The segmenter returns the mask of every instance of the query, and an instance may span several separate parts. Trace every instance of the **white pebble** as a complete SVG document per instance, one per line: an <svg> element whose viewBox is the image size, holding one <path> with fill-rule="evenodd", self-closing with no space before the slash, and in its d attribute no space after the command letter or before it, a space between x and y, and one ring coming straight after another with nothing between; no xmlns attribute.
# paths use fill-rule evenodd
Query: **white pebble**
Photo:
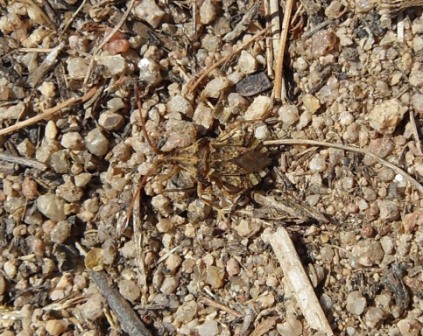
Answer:
<svg viewBox="0 0 423 336"><path fill-rule="evenodd" d="M204 97L217 98L222 94L222 92L231 85L231 82L225 77L218 77L214 79L213 79L208 83L204 89L203 93L202 93Z"/></svg>
<svg viewBox="0 0 423 336"><path fill-rule="evenodd" d="M96 128L90 131L85 138L85 141L86 147L90 153L95 154L93 155L101 156L105 155L108 151L109 140L106 138L100 130Z"/></svg>
<svg viewBox="0 0 423 336"><path fill-rule="evenodd" d="M310 170L316 172L322 172L326 170L326 164L325 159L322 155L318 154L316 154L310 161L309 166Z"/></svg>
<svg viewBox="0 0 423 336"><path fill-rule="evenodd" d="M193 109L191 103L184 97L180 95L175 95L177 96L172 97L166 105L169 113L181 113L189 116L192 117L193 113Z"/></svg>
<svg viewBox="0 0 423 336"><path fill-rule="evenodd" d="M71 78L79 79L84 77L88 71L89 63L86 58L76 57L69 57L66 59L68 75Z"/></svg>
<svg viewBox="0 0 423 336"><path fill-rule="evenodd" d="M365 297L358 291L353 291L348 294L346 304L346 309L351 313L355 315L361 315L366 307L367 306L367 302Z"/></svg>
<svg viewBox="0 0 423 336"><path fill-rule="evenodd" d="M126 69L126 59L120 55L114 55L110 56L101 55L95 57L97 64L102 65L104 66L104 70L102 74L105 78L110 77L122 74Z"/></svg>
<svg viewBox="0 0 423 336"><path fill-rule="evenodd" d="M239 56L238 67L240 72L245 74L249 74L253 73L258 70L257 69L257 62L255 58L251 54L246 51L242 51L240 57Z"/></svg>
<svg viewBox="0 0 423 336"><path fill-rule="evenodd" d="M279 117L283 124L283 128L287 128L295 124L299 119L299 113L297 107L294 105L284 105L279 109L278 113Z"/></svg>
<svg viewBox="0 0 423 336"><path fill-rule="evenodd" d="M259 96L254 99L254 100L245 113L245 120L263 120L269 115L273 105L273 101L270 97L264 96Z"/></svg>
<svg viewBox="0 0 423 336"><path fill-rule="evenodd" d="M143 58L138 62L138 66L140 71L140 80L147 83L155 86L159 84L161 82L162 78L160 72L160 66L155 62L147 58Z"/></svg>
<svg viewBox="0 0 423 336"><path fill-rule="evenodd" d="M82 136L77 132L69 132L64 134L61 141L61 145L65 148L73 150L78 150L82 148L83 148L83 141L84 143Z"/></svg>

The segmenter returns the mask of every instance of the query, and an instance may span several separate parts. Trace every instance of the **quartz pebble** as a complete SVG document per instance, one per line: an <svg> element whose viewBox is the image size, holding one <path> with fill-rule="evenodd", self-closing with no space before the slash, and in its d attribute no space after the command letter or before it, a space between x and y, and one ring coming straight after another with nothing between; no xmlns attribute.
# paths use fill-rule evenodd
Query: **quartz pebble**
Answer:
<svg viewBox="0 0 423 336"><path fill-rule="evenodd" d="M316 154L310 161L309 166L311 171L318 172L322 172L326 170L326 163L325 159L322 155L318 154Z"/></svg>
<svg viewBox="0 0 423 336"><path fill-rule="evenodd" d="M284 105L278 110L278 114L281 121L282 121L284 129L285 128L287 128L295 124L299 119L299 113L297 107L294 105Z"/></svg>
<svg viewBox="0 0 423 336"><path fill-rule="evenodd" d="M103 156L108 152L108 148L109 142L108 140L99 129L95 128L89 132L85 138L85 143L88 150L91 153L98 156Z"/></svg>
<svg viewBox="0 0 423 336"><path fill-rule="evenodd" d="M354 246L352 250L352 254L362 266L369 266L378 265L384 256L384 252L379 242L373 240L367 239L359 242Z"/></svg>
<svg viewBox="0 0 423 336"><path fill-rule="evenodd" d="M121 129L124 125L125 120L124 119L122 115L113 112L107 111L103 113L102 113L99 118L99 125L103 127L108 130L115 131Z"/></svg>
<svg viewBox="0 0 423 336"><path fill-rule="evenodd" d="M66 60L68 74L70 78L81 79L83 79L86 75L88 71L89 61L87 61L87 59L79 57L68 57Z"/></svg>
<svg viewBox="0 0 423 336"><path fill-rule="evenodd" d="M214 79L213 79L208 83L204 89L202 94L204 97L217 98L231 85L231 82L225 77L218 77Z"/></svg>
<svg viewBox="0 0 423 336"><path fill-rule="evenodd" d="M119 54L120 55L114 55L108 56L110 55L105 55L95 56L95 59L98 64L103 66L104 68L103 76L107 78L108 77L110 77L122 74L126 69L127 64L125 58L123 57Z"/></svg>
<svg viewBox="0 0 423 336"><path fill-rule="evenodd" d="M199 336L211 336L220 335L219 330L217 322L214 320L211 320L207 321L197 327L197 331Z"/></svg>
<svg viewBox="0 0 423 336"><path fill-rule="evenodd" d="M140 19L145 21L154 28L158 27L165 13L156 3L154 0L142 0L134 9L135 15Z"/></svg>
<svg viewBox="0 0 423 336"><path fill-rule="evenodd" d="M52 193L48 193L37 198L37 207L40 212L45 216L50 219L59 221L65 219L66 217L64 212L64 208L65 202L61 199Z"/></svg>
<svg viewBox="0 0 423 336"><path fill-rule="evenodd" d="M365 307L366 309L367 303L366 298L358 291L353 291L355 292L350 292L347 297L346 305L346 309L351 313L355 315L361 315L364 311Z"/></svg>
<svg viewBox="0 0 423 336"><path fill-rule="evenodd" d="M245 120L264 120L270 113L271 109L273 105L273 101L270 97L264 96L259 96L254 99L254 100L245 113L245 117L244 115Z"/></svg>
<svg viewBox="0 0 423 336"><path fill-rule="evenodd" d="M242 51L239 58L238 63L239 71L244 74L249 74L253 73L257 71L257 62L255 58L249 53L246 51Z"/></svg>
<svg viewBox="0 0 423 336"><path fill-rule="evenodd" d="M186 98L181 95L177 95L173 97L172 97L166 105L167 109L169 113L181 113L186 115L192 117L194 111L191 104Z"/></svg>
<svg viewBox="0 0 423 336"><path fill-rule="evenodd" d="M164 295L169 295L175 292L177 288L179 285L179 279L175 277L171 276L169 276L164 279L162 284L160 288L161 293L166 294Z"/></svg>
<svg viewBox="0 0 423 336"><path fill-rule="evenodd" d="M127 300L133 302L139 299L141 294L141 292L139 287L134 281L125 279L120 281L119 280L118 286L120 294Z"/></svg>
<svg viewBox="0 0 423 336"><path fill-rule="evenodd" d="M160 66L155 62L154 61L147 58L143 58L138 62L138 66L140 71L140 80L149 84L156 86L161 82L162 78L160 72Z"/></svg>
<svg viewBox="0 0 423 336"><path fill-rule="evenodd" d="M69 132L64 134L61 141L61 145L65 148L73 150L78 150L82 148L83 148L83 139L81 135L77 132Z"/></svg>
<svg viewBox="0 0 423 336"><path fill-rule="evenodd" d="M210 24L215 18L217 13L213 0L205 0L200 7L199 13L200 17L200 23L204 25Z"/></svg>
<svg viewBox="0 0 423 336"><path fill-rule="evenodd" d="M371 111L369 115L369 121L372 128L382 134L392 134L395 130L397 126L403 118L407 109L406 107L402 105L398 99L392 99L375 106Z"/></svg>

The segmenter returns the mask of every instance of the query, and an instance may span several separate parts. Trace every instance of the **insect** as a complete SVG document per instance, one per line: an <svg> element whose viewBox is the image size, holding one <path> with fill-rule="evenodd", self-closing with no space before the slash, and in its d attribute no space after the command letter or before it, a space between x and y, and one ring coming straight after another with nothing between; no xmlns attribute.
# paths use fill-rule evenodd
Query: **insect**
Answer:
<svg viewBox="0 0 423 336"><path fill-rule="evenodd" d="M188 147L176 149L169 153L163 153L151 140L146 130L145 121L141 113L141 103L139 90L136 85L135 94L145 139L157 155L149 172L144 176L134 197L136 199L149 178L161 165L168 164L176 166L178 170L186 171L193 177L197 184L197 193L200 198L219 210L217 205L204 197L204 188L210 186L217 190L219 194L229 200L233 200L258 184L267 173L267 168L271 162L269 157L267 148L263 146L262 142L255 138L250 122L241 122L233 124L215 138L202 138Z"/></svg>

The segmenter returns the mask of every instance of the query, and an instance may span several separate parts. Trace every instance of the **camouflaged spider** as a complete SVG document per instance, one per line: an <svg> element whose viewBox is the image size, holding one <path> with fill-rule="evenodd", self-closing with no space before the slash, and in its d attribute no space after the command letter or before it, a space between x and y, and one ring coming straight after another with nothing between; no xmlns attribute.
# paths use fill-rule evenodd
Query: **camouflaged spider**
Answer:
<svg viewBox="0 0 423 336"><path fill-rule="evenodd" d="M135 194L131 207L150 177L161 165L166 164L177 166L179 170L187 172L193 177L197 184L197 193L200 198L218 211L223 210L217 204L204 196L205 187L212 186L219 196L231 201L258 184L267 173L267 168L270 163L267 148L263 146L262 142L255 138L250 122L236 122L222 132L215 138L201 138L188 147L176 149L170 152L163 152L153 143L147 132L144 119L141 112L141 103L139 89L135 85L135 95L145 138L151 148L157 155L153 161L153 166L143 178Z"/></svg>

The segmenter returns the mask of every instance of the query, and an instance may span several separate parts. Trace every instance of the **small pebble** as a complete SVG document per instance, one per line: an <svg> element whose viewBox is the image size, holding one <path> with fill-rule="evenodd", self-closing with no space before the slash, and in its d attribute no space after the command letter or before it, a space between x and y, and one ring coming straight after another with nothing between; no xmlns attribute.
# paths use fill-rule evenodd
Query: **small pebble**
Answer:
<svg viewBox="0 0 423 336"><path fill-rule="evenodd" d="M18 144L16 148L20 155L26 157L32 157L35 152L35 147L31 142L29 139L25 139L20 143Z"/></svg>
<svg viewBox="0 0 423 336"><path fill-rule="evenodd" d="M177 310L175 314L176 318L176 321L182 323L186 323L190 322L196 317L198 309L198 304L194 301L188 301L190 302L185 302L180 305Z"/></svg>
<svg viewBox="0 0 423 336"><path fill-rule="evenodd" d="M109 112L111 111L107 111L103 113L102 113L99 118L99 125L103 127L108 130L115 131L120 129L124 126L125 122L125 121L124 117L117 113Z"/></svg>
<svg viewBox="0 0 423 336"><path fill-rule="evenodd" d="M312 114L313 114L318 111L320 107L320 103L319 99L314 96L310 94L305 94L302 99L303 105L306 110L307 111Z"/></svg>
<svg viewBox="0 0 423 336"><path fill-rule="evenodd" d="M15 277L17 273L17 268L15 264L10 261L5 261L3 265L3 269L4 271L6 276L11 279Z"/></svg>
<svg viewBox="0 0 423 336"><path fill-rule="evenodd" d="M102 73L103 76L107 78L123 74L125 72L127 65L127 63L124 57L123 58L120 54L118 55L104 55L94 56L95 60L96 61L98 65L100 65L104 67L104 71Z"/></svg>
<svg viewBox="0 0 423 336"><path fill-rule="evenodd" d="M215 19L217 12L216 8L214 4L213 0L205 0L200 7L199 12L200 18L200 22L203 26L209 24Z"/></svg>
<svg viewBox="0 0 423 336"><path fill-rule="evenodd" d="M61 174L65 174L69 172L70 168L69 156L67 151L66 150L62 150L56 152L51 155L50 164L51 168L57 173Z"/></svg>
<svg viewBox="0 0 423 336"><path fill-rule="evenodd" d="M190 117L192 117L194 111L191 104L186 98L181 95L177 95L173 97L172 97L166 105L167 109L169 113L181 113L186 115Z"/></svg>
<svg viewBox="0 0 423 336"><path fill-rule="evenodd" d="M231 82L225 77L217 77L208 82L202 93L203 96L206 97L215 98L219 98L222 93L231 85Z"/></svg>
<svg viewBox="0 0 423 336"><path fill-rule="evenodd" d="M326 170L326 163L325 159L322 155L318 154L316 154L310 161L309 166L310 170L314 172L322 172Z"/></svg>
<svg viewBox="0 0 423 336"><path fill-rule="evenodd" d="M119 281L118 286L120 294L127 300L133 302L139 299L141 295L141 291L138 285L133 281L124 279L124 280Z"/></svg>
<svg viewBox="0 0 423 336"><path fill-rule="evenodd" d="M217 289L222 287L224 283L224 274L225 274L224 270L218 267L214 266L208 266L206 270L206 275L205 280L213 289Z"/></svg>
<svg viewBox="0 0 423 336"><path fill-rule="evenodd" d="M203 103L201 101L197 106L194 112L193 119L194 122L198 125L202 126L206 129L212 128L211 127L213 123L213 116L214 114L212 109Z"/></svg>
<svg viewBox="0 0 423 336"><path fill-rule="evenodd" d="M218 335L220 334L218 326L218 323L214 320L211 320L207 321L197 327L198 336L213 336Z"/></svg>
<svg viewBox="0 0 423 336"><path fill-rule="evenodd" d="M270 97L264 96L259 96L254 99L254 100L245 113L245 117L244 115L245 120L264 120L270 114L272 106L273 106L273 101Z"/></svg>
<svg viewBox="0 0 423 336"><path fill-rule="evenodd" d="M388 222L392 221L397 220L400 218L400 209L397 204L396 202L388 200L379 200L378 203L380 214L379 215L381 219Z"/></svg>
<svg viewBox="0 0 423 336"><path fill-rule="evenodd" d="M361 315L364 311L367 305L366 299L359 291L355 291L348 294L346 307L349 312L355 315Z"/></svg>
<svg viewBox="0 0 423 336"><path fill-rule="evenodd" d="M86 186L90 181L92 177L92 174L88 173L83 173L76 175L74 179L75 181L75 185L78 189L79 188Z"/></svg>
<svg viewBox="0 0 423 336"><path fill-rule="evenodd" d="M162 285L160 289L160 292L166 295L169 295L174 293L179 285L179 279L173 276L167 276L163 281Z"/></svg>
<svg viewBox="0 0 423 336"><path fill-rule="evenodd" d="M45 326L46 331L51 335L53 336L57 336L61 335L67 331L69 326L69 322L63 319L59 320L48 320Z"/></svg>
<svg viewBox="0 0 423 336"><path fill-rule="evenodd" d="M60 221L66 218L64 210L65 202L61 199L55 195L51 193L44 194L46 195L41 195L37 200L37 209L45 216L50 219Z"/></svg>
<svg viewBox="0 0 423 336"><path fill-rule="evenodd" d="M69 238L71 230L71 225L68 221L60 220L54 227L50 234L50 238L52 242L59 244L63 243Z"/></svg>
<svg viewBox="0 0 423 336"><path fill-rule="evenodd" d="M104 156L108 151L109 140L107 139L99 129L95 128L89 132L85 138L85 141L86 147L90 153L91 153L98 156Z"/></svg>
<svg viewBox="0 0 423 336"><path fill-rule="evenodd" d="M392 134L395 130L397 126L403 118L407 110L407 107L403 106L398 99L395 98L377 105L370 111L369 116L369 121L372 128L382 134Z"/></svg>
<svg viewBox="0 0 423 336"><path fill-rule="evenodd" d="M78 150L82 148L83 148L83 139L81 135L77 132L69 132L64 134L61 141L61 145L65 148L74 150Z"/></svg>
<svg viewBox="0 0 423 336"><path fill-rule="evenodd" d="M367 310L367 311L364 317L364 319L365 323L368 328L374 329L379 326L384 319L385 319L385 315L386 315L382 309L377 307L372 307Z"/></svg>
<svg viewBox="0 0 423 336"><path fill-rule="evenodd" d="M311 48L311 52L314 58L319 58L317 57L323 56L329 53L334 50L337 44L338 40L337 36L331 31L327 30L320 30L312 36Z"/></svg>
<svg viewBox="0 0 423 336"><path fill-rule="evenodd" d="M287 128L295 124L299 119L299 113L297 107L294 105L283 105L278 111L279 118L282 122L284 128Z"/></svg>
<svg viewBox="0 0 423 336"><path fill-rule="evenodd" d="M22 184L22 193L24 197L30 200L37 198L38 194L38 186L36 182L28 176L26 176L23 181Z"/></svg>
<svg viewBox="0 0 423 336"><path fill-rule="evenodd" d="M142 58L138 63L138 67L140 71L140 80L147 83L152 85L155 86L159 85L162 79L160 71L160 67L157 63L152 60L146 58Z"/></svg>
<svg viewBox="0 0 423 336"><path fill-rule="evenodd" d="M156 3L154 0L142 0L138 5L134 7L134 12L136 16L140 19L145 21L154 28L158 27L165 13Z"/></svg>
<svg viewBox="0 0 423 336"><path fill-rule="evenodd" d="M90 296L87 299L86 303L82 304L80 307L81 312L83 317L88 320L91 321L95 321L103 317L104 316L105 300L101 294L94 294Z"/></svg>
<svg viewBox="0 0 423 336"><path fill-rule="evenodd" d="M5 292L7 287L7 283L5 277L2 275L0 275L0 295L3 295Z"/></svg>
<svg viewBox="0 0 423 336"><path fill-rule="evenodd" d="M409 79L409 83L413 86L419 88L423 87L423 71L421 71L419 63L418 65L417 63L415 67L414 65L410 73Z"/></svg>
<svg viewBox="0 0 423 336"><path fill-rule="evenodd" d="M241 269L240 270L240 266L238 262L235 258L230 258L227 263L226 266L226 270L228 274L230 277L238 275Z"/></svg>
<svg viewBox="0 0 423 336"><path fill-rule="evenodd" d="M174 223L169 219L163 218L161 218L157 224L156 227L159 232L166 233L172 231L174 227Z"/></svg>
<svg viewBox="0 0 423 336"><path fill-rule="evenodd" d="M238 62L238 67L240 72L244 74L249 74L253 73L257 71L257 64L258 66L256 59L251 54L246 51L243 50L240 55Z"/></svg>
<svg viewBox="0 0 423 336"><path fill-rule="evenodd" d="M172 254L167 258L165 263L166 267L171 273L175 273L179 267L182 263L182 259L179 255L174 253L175 254Z"/></svg>
<svg viewBox="0 0 423 336"><path fill-rule="evenodd" d="M79 79L83 79L86 75L88 71L89 63L87 59L79 57L69 57L66 59L68 75L71 78Z"/></svg>
<svg viewBox="0 0 423 336"><path fill-rule="evenodd" d="M352 254L357 260L360 265L369 267L374 265L378 265L384 256L384 252L379 242L370 239L366 239L366 240L358 242L354 247L353 245Z"/></svg>

